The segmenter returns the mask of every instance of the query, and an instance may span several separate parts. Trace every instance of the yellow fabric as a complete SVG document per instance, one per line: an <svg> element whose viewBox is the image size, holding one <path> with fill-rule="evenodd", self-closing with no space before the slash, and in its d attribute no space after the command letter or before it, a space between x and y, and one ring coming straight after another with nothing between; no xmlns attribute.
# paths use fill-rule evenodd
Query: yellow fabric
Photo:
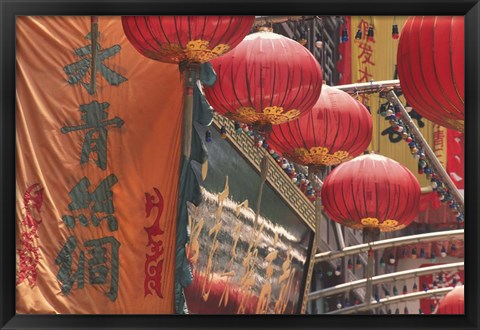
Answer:
<svg viewBox="0 0 480 330"><path fill-rule="evenodd" d="M360 28L362 32L362 40L352 40L352 83L361 83L394 79L395 67L397 60L398 39L392 39L392 25L397 24L400 32L408 16L351 16L352 36ZM380 99L377 93L368 95L360 95L358 100L370 107L373 120L373 131L372 140L369 149L399 162L409 168L416 176L422 186L429 185L428 181L423 174L418 174L418 163L413 157L408 146L403 140L397 143L390 142L387 135L382 136L381 133L391 125L377 113L381 103L385 103L387 99ZM431 147L433 142L433 124L425 118L421 118L425 125L420 131ZM374 25L374 42L367 41L367 32L370 24ZM401 100L405 106L405 100L402 95ZM414 121L418 128L418 123Z"/></svg>
<svg viewBox="0 0 480 330"><path fill-rule="evenodd" d="M160 63L141 56L130 44L124 35L120 17L99 17L99 41L101 51L120 44L120 51L104 59L102 63L128 80L115 86L109 83L98 67L96 77L97 92L91 96L81 84L70 84L63 68L84 58L75 54L75 50L91 44L86 37L90 30L90 17L17 17L17 78L16 141L17 145L16 168L16 193L17 249L21 248L22 234L29 230L22 221L33 208L25 205L25 191L37 182L43 190L43 201L39 214L33 215L38 221L38 238L34 238L33 245L39 248L38 278L32 285L27 279L17 285L17 313L77 313L86 314L173 313L176 217L180 157L183 92L182 82L177 65ZM73 228L67 228L61 216L76 214L68 209L72 200L68 193L85 176L90 182L89 193L93 192L100 182L112 174L119 180L111 188L118 230L110 230L105 219L98 227L92 224L89 210L83 210L88 219L88 226L84 227L77 221ZM121 127L107 126L107 166L102 170L95 162L96 153L91 153L87 163L81 164L80 159L86 131L78 130L66 134L61 132L62 127L82 125L80 106L95 102L108 102L108 120L118 117L125 122ZM119 243L119 267L118 296L113 301L104 294L111 288L111 280L103 284L91 284L88 261L92 258L83 242L112 235ZM155 208L148 217L146 213L146 193L156 197L155 188L163 195L165 207L160 218L160 226L164 233L154 238L163 240L162 299L155 292L145 295L145 271L146 253L151 254L145 227L151 227L157 216ZM61 283L57 278L60 266L54 262L70 236L76 237L77 245L73 258L72 272L76 271L80 250L85 252L85 288L78 288L76 281L68 294L61 293ZM113 247L106 245L108 259L112 258ZM83 79L90 82L90 70Z"/></svg>

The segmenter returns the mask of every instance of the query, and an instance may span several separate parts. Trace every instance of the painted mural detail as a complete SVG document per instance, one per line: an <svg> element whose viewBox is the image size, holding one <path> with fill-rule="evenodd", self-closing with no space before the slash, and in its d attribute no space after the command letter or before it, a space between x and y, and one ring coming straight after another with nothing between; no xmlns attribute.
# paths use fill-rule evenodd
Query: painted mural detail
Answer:
<svg viewBox="0 0 480 330"><path fill-rule="evenodd" d="M299 293L299 286L306 261L306 251L299 246L299 238L289 233L287 229L276 225L270 220L260 216L258 225L256 228L254 211L248 207L248 201L238 203L226 197L225 190L215 195L202 188L203 202L199 207L189 206L191 242L188 247L188 255L194 271L194 283L186 289L187 302L192 313L199 312L196 305L211 306L210 312L204 309L201 313L254 314L277 314L294 313L297 307Z"/></svg>

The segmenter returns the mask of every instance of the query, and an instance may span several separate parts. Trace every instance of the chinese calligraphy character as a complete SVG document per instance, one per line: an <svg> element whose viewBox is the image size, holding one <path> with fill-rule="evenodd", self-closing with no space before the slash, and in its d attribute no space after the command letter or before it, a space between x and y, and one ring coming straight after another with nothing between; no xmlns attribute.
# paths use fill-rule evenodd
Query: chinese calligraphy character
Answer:
<svg viewBox="0 0 480 330"><path fill-rule="evenodd" d="M381 135L383 136L388 135L389 140L393 143L397 143L401 141L402 140L402 136L401 133L398 132L393 129L393 127L388 127L388 128L382 131Z"/></svg>
<svg viewBox="0 0 480 330"><path fill-rule="evenodd" d="M364 67L359 69L358 71L360 74L360 78L356 80L358 81L356 82L369 82L373 76L373 75L368 72L368 66L366 66Z"/></svg>
<svg viewBox="0 0 480 330"><path fill-rule="evenodd" d="M105 170L107 161L107 126L114 125L117 129L123 126L124 122L121 118L117 117L107 120L108 114L106 110L109 106L108 102L99 103L95 100L94 102L80 106L81 118L85 124L76 126L65 126L61 128L61 133L66 134L75 131L84 130L88 130L83 143L81 155L81 164L88 162L91 153L96 153L97 155L95 162L101 169Z"/></svg>
<svg viewBox="0 0 480 330"><path fill-rule="evenodd" d="M68 83L72 85L79 83L86 89L89 94L94 94L94 91L90 87L90 83L85 81L85 77L90 68L93 61L95 61L97 69L110 85L116 86L128 80L127 78L107 67L103 62L107 59L117 54L121 49L121 45L115 45L109 48L102 50L100 44L97 44L97 55L95 59L92 58L92 46L88 45L75 50L75 54L82 59L63 68L65 73L68 75ZM90 32L86 37L87 40L91 38ZM95 80L96 76L92 76L89 78Z"/></svg>
<svg viewBox="0 0 480 330"><path fill-rule="evenodd" d="M163 298L162 289L163 255L164 253L163 241L159 237L165 233L160 226L160 219L163 211L164 203L163 197L158 189L154 187L153 189L156 195L156 197L148 193L145 193L146 201L145 208L147 218L151 215L153 209L157 209L157 214L154 223L149 227L145 227L148 237L147 247L150 247L151 254L146 253L145 270L144 295L152 294L151 287L152 285L159 298Z"/></svg>
<svg viewBox="0 0 480 330"><path fill-rule="evenodd" d="M40 211L43 201L43 194L44 190L37 182L26 189L24 196L24 202L25 216L20 223L20 236L21 238L17 252L19 260L18 265L17 281L16 282L17 285L27 280L31 287L35 286L37 279L37 267L40 259L37 238L38 240L38 227L41 222Z"/></svg>
<svg viewBox="0 0 480 330"><path fill-rule="evenodd" d="M376 64L371 61L371 57L373 56L373 50L371 46L369 44L365 43L361 43L360 45L359 43L359 48L363 50L362 51L358 56L359 59L362 58L361 64L369 64L374 65Z"/></svg>
<svg viewBox="0 0 480 330"><path fill-rule="evenodd" d="M93 285L106 284L110 283L110 289L104 294L112 301L117 300L119 273L119 254L118 252L120 244L114 237L105 237L100 239L90 240L85 242L83 247L87 248L87 252L90 257L87 263L88 269L89 284ZM77 282L77 288L84 288L85 282L85 252L80 250L77 266L77 270L73 272L74 253L77 247L77 242L74 236L70 236L55 260L55 263L60 266L59 270L57 274L57 278L61 283L61 290L63 294L68 295L71 291L75 282ZM105 248L109 245L110 249Z"/></svg>
<svg viewBox="0 0 480 330"><path fill-rule="evenodd" d="M69 211L75 211L89 209L92 203L90 219L95 227L99 226L102 220L106 220L110 231L116 231L118 228L118 224L115 216L114 215L113 194L111 190L112 186L116 184L118 180L114 174L111 174L102 181L92 193L89 192L90 182L86 177L82 178L69 193L72 202L69 205ZM88 221L86 216L82 214L77 217L69 215L63 215L62 219L67 226L71 228L75 227L75 220L78 220L84 227L88 226ZM100 212L100 216L96 214Z"/></svg>

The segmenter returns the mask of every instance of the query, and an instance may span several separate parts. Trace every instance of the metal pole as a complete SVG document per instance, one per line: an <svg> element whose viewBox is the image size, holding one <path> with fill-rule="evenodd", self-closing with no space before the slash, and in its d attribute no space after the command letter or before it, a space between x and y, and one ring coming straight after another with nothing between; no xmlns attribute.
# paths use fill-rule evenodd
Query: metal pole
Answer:
<svg viewBox="0 0 480 330"><path fill-rule="evenodd" d="M365 304L365 303L337 310L325 314L351 314L357 312L371 310L386 305L404 302L407 301L416 300L427 297L434 296L442 296L453 290L453 287L446 287L448 288L443 288L411 293L403 295L380 299L381 300L377 302L373 302L369 305Z"/></svg>
<svg viewBox="0 0 480 330"><path fill-rule="evenodd" d="M459 229L457 230L453 230L423 234L413 235L390 239L372 242L373 243L346 247L345 249L338 251L331 251L319 253L315 255L315 262L320 262L326 260L330 260L340 258L345 256L368 252L369 249L376 250L384 249L390 247L400 246L408 244L426 242L435 241L441 239L449 240L457 238L462 239L464 235L464 229Z"/></svg>
<svg viewBox="0 0 480 330"><path fill-rule="evenodd" d="M460 205L463 212L464 208L464 199L453 182L448 174L439 161L419 130L398 98L394 91L387 92L387 99L391 102L398 106L402 115L402 118L408 127L410 131L415 138L415 140L424 150L426 157L430 164L434 169L436 174L441 178L442 182L446 185L458 204Z"/></svg>
<svg viewBox="0 0 480 330"><path fill-rule="evenodd" d="M451 270L459 270L464 268L464 262L458 262L456 263L452 263L433 266L414 269L380 275L372 278L372 284L376 285L377 284L387 283L387 282L407 279L417 277L422 275L431 274L439 272L445 272ZM311 292L308 296L308 300L315 300L323 297L330 296L340 293L359 288L364 287L366 283L366 279L363 279L355 281L341 284L321 290Z"/></svg>

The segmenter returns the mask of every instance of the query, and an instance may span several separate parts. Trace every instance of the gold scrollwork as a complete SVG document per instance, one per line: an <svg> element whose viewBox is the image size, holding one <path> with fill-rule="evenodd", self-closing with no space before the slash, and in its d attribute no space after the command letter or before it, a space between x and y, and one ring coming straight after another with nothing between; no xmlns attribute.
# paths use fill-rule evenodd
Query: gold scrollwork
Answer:
<svg viewBox="0 0 480 330"><path fill-rule="evenodd" d="M256 112L254 108L250 107L242 107L236 110L236 112L231 112L225 115L233 120L249 124L257 123L262 124L279 124L287 122L297 118L300 116L300 111L295 109L286 111L281 107L273 106L264 108L261 112Z"/></svg>
<svg viewBox="0 0 480 330"><path fill-rule="evenodd" d="M402 229L406 227L405 225L399 225L398 221L397 220L389 219L386 220L381 223L380 222L377 218L368 217L366 218L362 218L360 222L361 222L361 224L357 224L351 225L351 227L358 230L358 229L369 228L378 228L383 232L390 232Z"/></svg>
<svg viewBox="0 0 480 330"><path fill-rule="evenodd" d="M227 44L220 44L211 49L208 41L202 40L192 40L187 43L185 48L178 44L168 44L162 45L160 50L158 50L155 54L151 54L153 58L161 58L177 63L186 60L190 62L205 63L227 52L231 47Z"/></svg>
<svg viewBox="0 0 480 330"><path fill-rule="evenodd" d="M337 165L352 159L352 158L347 151L337 151L332 154L329 153L329 149L325 147L314 147L309 149L303 148L296 148L290 153L286 156L294 162L304 165L324 165L328 166Z"/></svg>

